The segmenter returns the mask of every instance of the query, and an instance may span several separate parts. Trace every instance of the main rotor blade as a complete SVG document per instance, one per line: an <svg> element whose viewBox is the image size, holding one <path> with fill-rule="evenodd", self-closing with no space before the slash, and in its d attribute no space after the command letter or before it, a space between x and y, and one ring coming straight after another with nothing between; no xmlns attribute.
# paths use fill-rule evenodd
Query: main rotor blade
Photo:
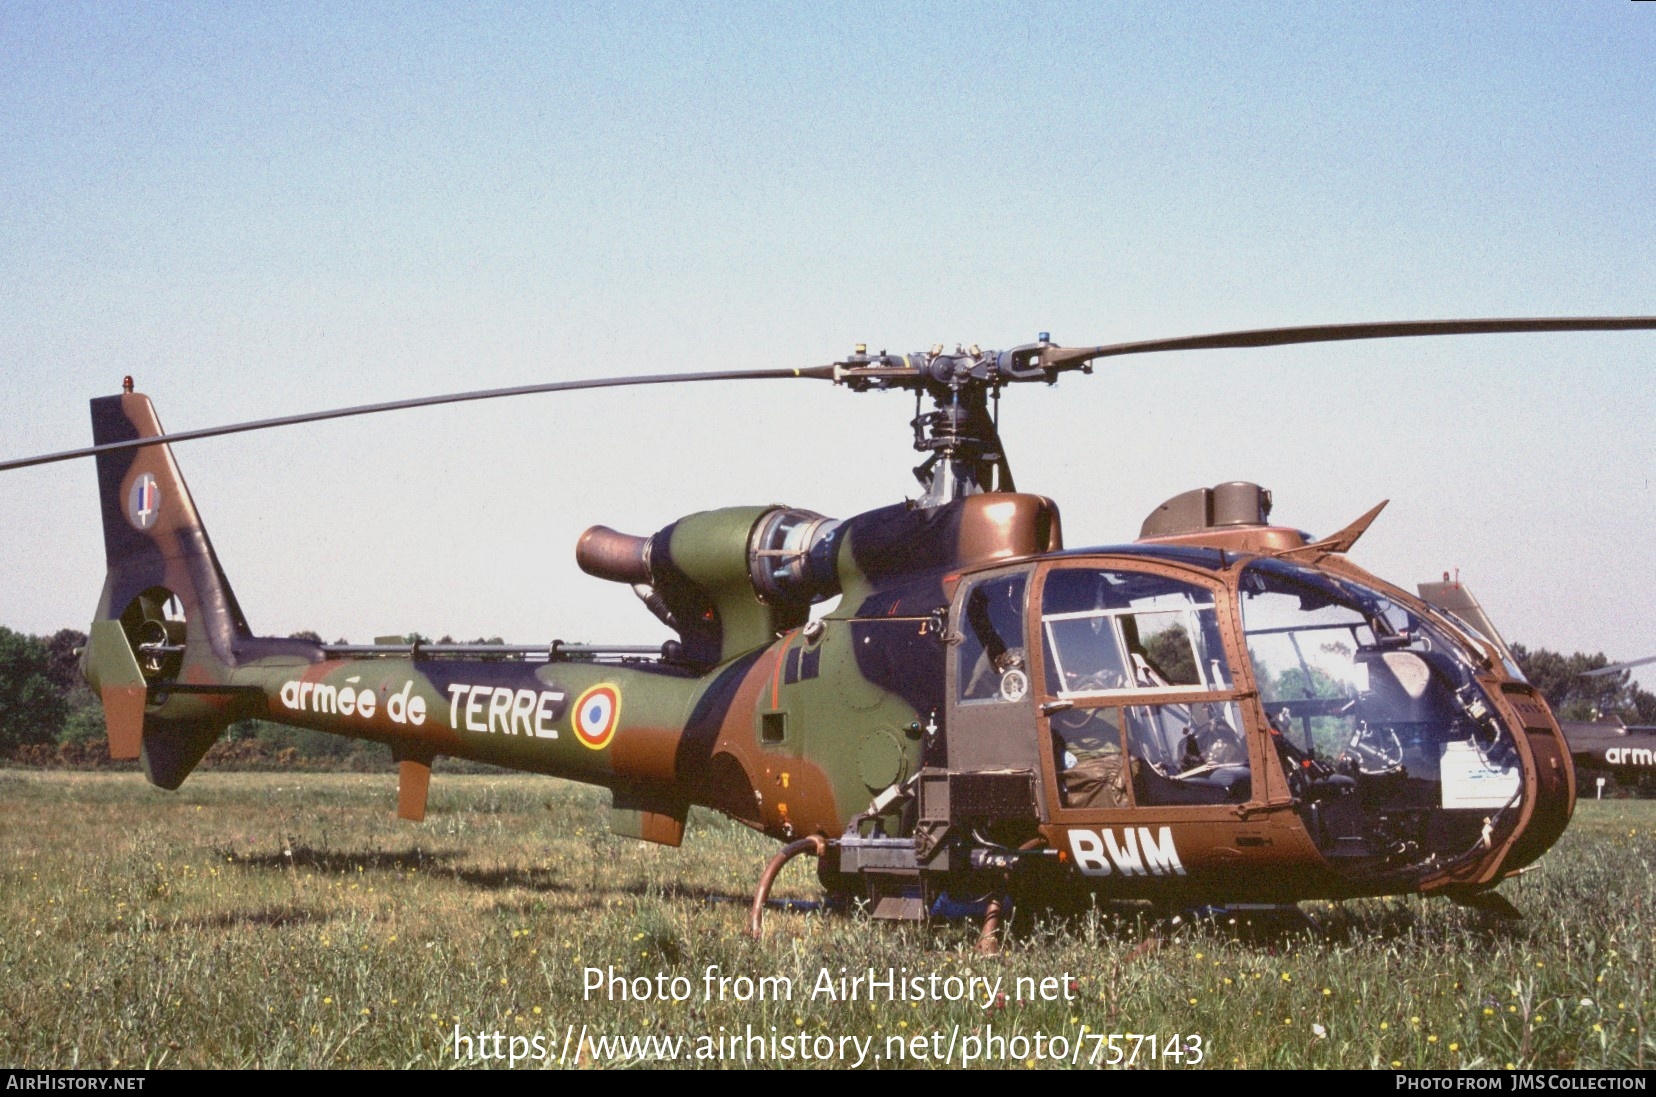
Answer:
<svg viewBox="0 0 1656 1097"><path fill-rule="evenodd" d="M1040 365L1050 369L1067 369L1101 357L1186 350L1264 347L1307 343L1446 335L1656 329L1656 317L1640 317L1515 318L1385 322L1320 325L1238 331L1088 347L1053 348L1042 353Z"/></svg>
<svg viewBox="0 0 1656 1097"><path fill-rule="evenodd" d="M1582 672L1580 676L1585 677L1594 677L1611 675L1635 667L1656 662L1656 656L1651 656L1624 662L1612 664L1605 667L1594 670Z"/></svg>
<svg viewBox="0 0 1656 1097"><path fill-rule="evenodd" d="M151 445L177 442L318 421L428 406L540 393L686 382L806 378L834 380L834 366L802 368L650 375L557 382L409 399L286 416L110 443L33 457L0 462L0 472Z"/></svg>

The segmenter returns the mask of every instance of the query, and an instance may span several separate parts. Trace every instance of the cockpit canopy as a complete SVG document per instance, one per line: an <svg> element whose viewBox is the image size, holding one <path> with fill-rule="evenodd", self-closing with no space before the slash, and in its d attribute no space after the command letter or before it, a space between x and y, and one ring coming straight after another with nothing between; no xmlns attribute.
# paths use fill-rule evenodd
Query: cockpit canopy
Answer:
<svg viewBox="0 0 1656 1097"><path fill-rule="evenodd" d="M967 580L959 594L953 735L992 735L997 707L1017 721L1047 715L1047 744L1036 751L1053 769L1057 811L1213 807L1265 801L1264 767L1278 768L1313 839L1337 871L1357 877L1430 870L1484 847L1514 819L1523 784L1514 740L1477 678L1490 667L1485 643L1451 619L1406 604L1382 588L1281 558L1257 557L1238 570L1204 571L1122 553L1017 566Z"/></svg>

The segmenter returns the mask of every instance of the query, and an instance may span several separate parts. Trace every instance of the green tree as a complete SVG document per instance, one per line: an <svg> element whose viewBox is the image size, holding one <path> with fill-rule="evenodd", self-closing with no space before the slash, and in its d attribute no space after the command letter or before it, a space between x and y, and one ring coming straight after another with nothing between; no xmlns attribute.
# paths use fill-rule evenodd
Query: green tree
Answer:
<svg viewBox="0 0 1656 1097"><path fill-rule="evenodd" d="M63 628L44 640L49 656L48 675L59 692L71 706L79 706L94 701L95 697L81 673L81 653L88 641L87 634L77 629Z"/></svg>
<svg viewBox="0 0 1656 1097"><path fill-rule="evenodd" d="M51 652L44 641L0 626L0 749L14 749L25 744L55 742L62 729L70 706L51 678Z"/></svg>
<svg viewBox="0 0 1656 1097"><path fill-rule="evenodd" d="M1510 646L1515 660L1530 683L1543 693L1558 719L1579 720L1620 718L1629 723L1656 723L1656 697L1632 682L1628 670L1606 675L1587 676L1587 672L1607 667L1611 661L1602 653L1589 654L1578 652L1566 655L1541 648L1531 650L1520 644Z"/></svg>
<svg viewBox="0 0 1656 1097"><path fill-rule="evenodd" d="M105 720L101 703L94 698L85 705L74 707L67 716L58 739L59 743L90 743L104 739L107 733Z"/></svg>
<svg viewBox="0 0 1656 1097"><path fill-rule="evenodd" d="M1145 652L1149 661L1170 683L1178 685L1200 684L1201 679L1195 664L1195 659L1187 630L1181 625L1175 624L1152 634L1145 642Z"/></svg>
<svg viewBox="0 0 1656 1097"><path fill-rule="evenodd" d="M103 738L106 733L101 699L89 688L81 671L81 653L87 643L87 634L77 629L63 628L44 640L49 656L48 676L69 708L58 737L59 742L87 743Z"/></svg>

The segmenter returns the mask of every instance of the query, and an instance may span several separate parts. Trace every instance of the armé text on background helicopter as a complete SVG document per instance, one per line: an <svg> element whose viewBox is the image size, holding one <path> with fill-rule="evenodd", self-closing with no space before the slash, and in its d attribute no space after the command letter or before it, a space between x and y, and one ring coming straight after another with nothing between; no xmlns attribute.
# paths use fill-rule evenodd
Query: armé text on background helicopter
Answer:
<svg viewBox="0 0 1656 1097"><path fill-rule="evenodd" d="M1269 521L1270 494L1248 482L1187 491L1154 510L1131 545L1066 549L1056 502L1016 491L995 425L1000 391L1126 354L1425 335L1653 328L1649 317L1411 322L1273 329L1074 349L1042 340L1002 352L855 355L819 368L595 379L403 401L165 435L147 398L131 391L92 400L94 447L0 464L0 470L93 454L97 461L108 571L83 664L106 709L111 756L140 759L151 782L176 789L228 724L251 716L389 744L400 767L399 813L422 818L433 758L447 754L609 787L615 833L676 846L692 803L717 809L787 844L764 874L754 911L786 858L813 852L829 892L866 896L878 917L923 918L944 896L1089 894L1169 903L1275 902L1417 892L1510 910L1490 889L1541 856L1567 825L1576 795L1568 748L1543 698L1525 682L1490 627L1368 575L1345 555L1380 508L1320 541ZM404 644L332 645L254 635L240 609L173 457L174 441L427 404L593 387L782 378L914 392L922 497L838 520L789 506L736 507L687 515L644 538L593 526L576 548L587 573L630 586L679 637L658 648ZM838 594L838 609L812 621L810 607Z"/></svg>

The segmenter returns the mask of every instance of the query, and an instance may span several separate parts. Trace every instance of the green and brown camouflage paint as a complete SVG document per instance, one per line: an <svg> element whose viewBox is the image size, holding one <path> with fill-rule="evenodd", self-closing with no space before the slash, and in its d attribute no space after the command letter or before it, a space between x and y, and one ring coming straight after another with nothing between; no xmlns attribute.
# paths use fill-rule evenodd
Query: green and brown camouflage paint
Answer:
<svg viewBox="0 0 1656 1097"><path fill-rule="evenodd" d="M431 761L446 754L611 788L616 832L669 845L681 841L689 804L706 804L780 840L812 835L837 840L880 792L949 764L954 603L964 577L1006 565L1027 567L1034 599L1051 567L1087 562L1162 573L1211 588L1235 672L1234 689L1211 699L1237 702L1258 782L1246 804L1068 809L1060 806L1050 723L1039 687L1007 726L1007 735L1031 735L1037 811L1026 840L1049 851L1030 872L1062 887L1133 897L1277 901L1416 890L1475 891L1539 857L1567 822L1575 791L1558 728L1540 698L1494 663L1478 679L1514 736L1524 775L1523 807L1492 831L1482 851L1449 864L1357 879L1334 870L1309 836L1272 747L1237 610L1237 578L1249 559L1304 550L1331 573L1357 577L1418 610L1424 604L1280 526L1179 534L1154 545L1065 553L1056 504L1040 496L990 491L929 508L898 504L849 518L832 533L832 579L818 575L779 595L756 586L750 553L756 532L778 507L731 508L684 517L648 539L616 537L595 573L626 583L649 581L681 636L673 658L617 662L334 653L309 642L252 635L167 445L158 444L97 455L109 570L85 660L87 678L106 701L112 756L140 756L150 781L176 789L229 722L255 717L388 744L401 764L400 813L421 817ZM1068 856L1075 831L1121 833L1176 845L1178 870L1079 876ZM91 402L97 443L161 435L150 400L131 392ZM914 825L893 805L871 820L882 833L900 834ZM1033 684L1046 680L1033 614L1026 642ZM837 592L843 597L837 612L810 623L809 605ZM172 596L180 602L182 625L163 611ZM1121 703L1166 701L1152 690Z"/></svg>

